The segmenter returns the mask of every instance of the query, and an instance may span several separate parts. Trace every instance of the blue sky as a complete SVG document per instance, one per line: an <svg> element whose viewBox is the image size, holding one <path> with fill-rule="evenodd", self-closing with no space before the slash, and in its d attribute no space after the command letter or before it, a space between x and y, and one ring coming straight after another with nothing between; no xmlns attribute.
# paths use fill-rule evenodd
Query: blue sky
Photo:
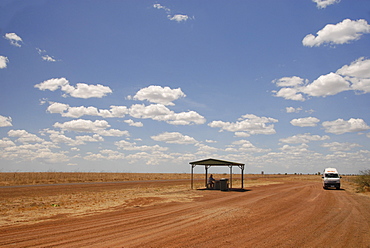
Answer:
<svg viewBox="0 0 370 248"><path fill-rule="evenodd" d="M207 158L215 158L245 163L247 173L317 173L327 167L335 167L342 173L355 173L369 168L370 160L370 13L370 2L365 0L334 0L186 1L41 1L1 1L0 6L0 171L101 171L124 172L190 172L189 162Z"/></svg>

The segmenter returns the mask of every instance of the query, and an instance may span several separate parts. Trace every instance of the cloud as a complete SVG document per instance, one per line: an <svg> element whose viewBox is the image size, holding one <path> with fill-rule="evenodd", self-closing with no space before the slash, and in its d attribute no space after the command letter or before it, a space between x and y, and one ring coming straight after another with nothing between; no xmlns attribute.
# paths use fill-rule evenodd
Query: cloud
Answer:
<svg viewBox="0 0 370 248"><path fill-rule="evenodd" d="M186 21L190 18L189 17L188 15L180 14L171 15L171 9L167 7L157 3L158 4L153 4L153 8L158 9L163 9L167 13L167 17L169 20L179 22Z"/></svg>
<svg viewBox="0 0 370 248"><path fill-rule="evenodd" d="M193 144L198 142L192 137L185 135L182 134L178 132L165 132L155 136L151 136L152 139L156 141L160 141L168 143L177 144Z"/></svg>
<svg viewBox="0 0 370 248"><path fill-rule="evenodd" d="M185 96L187 96L182 92L181 88L176 89L172 89L168 87L164 87L152 85L151 86L139 90L133 98L134 100L138 100L142 101L146 100L150 102L159 104L168 105L175 105L175 104L171 102Z"/></svg>
<svg viewBox="0 0 370 248"><path fill-rule="evenodd" d="M345 65L341 68L337 70L337 73L343 75L343 76L347 76L361 78L370 78L370 60L365 60L365 58L364 57L360 57L360 58L356 60L349 65Z"/></svg>
<svg viewBox="0 0 370 248"><path fill-rule="evenodd" d="M95 121L79 119L78 120L74 120L62 123L56 122L52 127L59 128L62 130L69 131L79 132L96 133L102 136L113 136L117 137L122 136L129 136L129 132L127 131L123 131L115 129L106 129L110 127L110 126L107 121L103 120L97 120Z"/></svg>
<svg viewBox="0 0 370 248"><path fill-rule="evenodd" d="M52 57L48 55L43 55L42 58L44 61L52 62L56 62L56 60Z"/></svg>
<svg viewBox="0 0 370 248"><path fill-rule="evenodd" d="M107 95L108 93L112 93L112 90L108 86L104 86L99 84L95 85L90 85L83 83L77 83L76 87L70 85L68 80L64 78L54 78L45 81L39 84L36 84L34 87L44 91L45 90L55 91L60 88L64 92L69 95L76 98L84 98L84 99L96 97L96 98L100 98Z"/></svg>
<svg viewBox="0 0 370 248"><path fill-rule="evenodd" d="M274 80L273 83L280 87L294 87L302 85L306 82L308 81L296 76L294 76L292 77L284 77L277 80Z"/></svg>
<svg viewBox="0 0 370 248"><path fill-rule="evenodd" d="M85 144L85 142L100 142L104 141L104 138L97 134L95 134L92 136L85 135L81 136L76 136L75 139L65 136L63 132L52 130L47 129L47 130L42 131L42 133L48 133L50 134L49 139L54 143L64 143L70 146L76 146Z"/></svg>
<svg viewBox="0 0 370 248"><path fill-rule="evenodd" d="M322 147L329 148L329 150L334 152L343 151L348 151L356 147L362 147L359 144L346 142L345 143L333 142L331 143L325 143L320 146Z"/></svg>
<svg viewBox="0 0 370 248"><path fill-rule="evenodd" d="M287 143L295 144L304 143L308 143L312 141L320 141L330 139L330 137L326 135L322 136L316 135L311 135L310 133L306 133L304 134L298 134L287 138L283 138L279 140L280 142Z"/></svg>
<svg viewBox="0 0 370 248"><path fill-rule="evenodd" d="M325 128L325 132L330 133L339 134L343 134L349 132L357 132L369 130L370 128L363 119L356 119L352 118L347 121L342 119L338 119L333 121L326 121L321 124Z"/></svg>
<svg viewBox="0 0 370 248"><path fill-rule="evenodd" d="M93 122L94 121L89 120L77 119L79 120L74 120L62 123L57 122L53 125L55 128L59 128L63 130L78 132L87 132L91 133L92 132L96 132L100 130L103 130L110 127L110 126L107 121L103 120L97 120Z"/></svg>
<svg viewBox="0 0 370 248"><path fill-rule="evenodd" d="M54 91L67 85L69 85L69 81L67 79L63 78L54 78L45 81L39 84L36 84L34 87L39 89L43 91L46 90Z"/></svg>
<svg viewBox="0 0 370 248"><path fill-rule="evenodd" d="M272 91L274 92L276 97L282 97L285 99L299 101L305 101L305 100L304 96L300 93L299 94L299 89L293 88L283 88L278 91Z"/></svg>
<svg viewBox="0 0 370 248"><path fill-rule="evenodd" d="M65 155L65 152L54 152L49 148L50 144L43 144L37 143L39 144L28 144L16 146L6 147L1 155L2 155L2 158L10 160L36 161L43 163L56 163L65 162L70 159Z"/></svg>
<svg viewBox="0 0 370 248"><path fill-rule="evenodd" d="M127 113L128 115L128 108L124 106L110 106L110 110L104 109L98 109L92 106L88 107L81 106L77 107L71 107L67 104L66 104L54 102L50 104L47 110L49 113L57 113L64 117L68 117L77 118L81 117L85 115L94 116L99 116L105 118L123 118Z"/></svg>
<svg viewBox="0 0 370 248"><path fill-rule="evenodd" d="M47 108L47 112L55 114L61 114L61 116L66 117L78 118L86 115L91 116L99 116L105 118L122 118L128 114L135 118L150 119L158 121L164 121L170 124L175 125L181 125L204 124L206 121L206 119L195 111L191 111L176 113L172 111L165 106L161 104L153 104L146 106L143 104L134 104L129 108L125 106L110 106L110 109L98 109L95 107L90 106L88 107L83 106L75 107L71 107L67 104L60 103L56 102L49 102L49 107ZM141 122L133 123L135 122L128 121L127 123L131 125L142 126ZM50 84L50 88L54 88L56 84Z"/></svg>
<svg viewBox="0 0 370 248"><path fill-rule="evenodd" d="M341 1L339 0L312 0L313 2L317 4L317 8L321 9L333 4L338 3Z"/></svg>
<svg viewBox="0 0 370 248"><path fill-rule="evenodd" d="M196 154L199 155L203 155L201 156L212 153L217 153L220 149L203 144L199 143L198 143L194 145L198 147Z"/></svg>
<svg viewBox="0 0 370 248"><path fill-rule="evenodd" d="M5 127L12 126L12 118L10 117L5 117L0 115L0 127Z"/></svg>
<svg viewBox="0 0 370 248"><path fill-rule="evenodd" d="M17 34L13 33L6 33L4 37L5 39L9 40L11 45L18 47L21 47L21 44L20 44L22 41L21 36L20 38Z"/></svg>
<svg viewBox="0 0 370 248"><path fill-rule="evenodd" d="M250 141L246 140L237 140L239 141L234 141L231 146L225 149L226 152L239 152L256 153L267 152L271 150L269 149L264 149L258 148L251 143Z"/></svg>
<svg viewBox="0 0 370 248"><path fill-rule="evenodd" d="M166 147L162 147L158 145L151 146L145 145L141 146L137 146L135 142L133 143L123 140L115 142L115 145L120 149L134 151L138 151L136 150L143 151L166 151L169 149Z"/></svg>
<svg viewBox="0 0 370 248"><path fill-rule="evenodd" d="M171 10L170 9L166 7L161 5L162 4L153 4L153 8L159 9L163 9L167 12L169 13Z"/></svg>
<svg viewBox="0 0 370 248"><path fill-rule="evenodd" d="M344 76L344 78L352 83L351 88L352 89L357 91L361 91L364 93L370 93L370 59L365 60L365 59L366 58L362 57L348 65L344 65L342 68L338 69L336 73L340 74L340 75Z"/></svg>
<svg viewBox="0 0 370 248"><path fill-rule="evenodd" d="M370 93L370 60L362 57L353 62L349 65L345 65L336 71L325 75L322 75L311 83L308 83L308 80L299 80L295 77L290 78L286 77L271 81L280 87L284 87L278 91L273 91L275 97L282 97L288 100L305 101L309 96L316 97L324 97L337 94L341 92L352 90L362 93ZM306 82L303 84L298 82ZM288 83L290 82L296 82L294 83Z"/></svg>
<svg viewBox="0 0 370 248"><path fill-rule="evenodd" d="M220 128L220 131L225 131L236 132L240 138L245 132L246 136L253 134L275 134L276 132L273 124L267 125L269 123L274 123L279 121L275 119L268 117L259 117L255 115L251 114L247 114L238 119L240 120L233 123L229 122L217 121L213 121L207 125L211 127Z"/></svg>
<svg viewBox="0 0 370 248"><path fill-rule="evenodd" d="M15 137L19 138L15 141L20 142L25 144L30 143L40 143L46 141L41 138L40 139L37 135L29 133L25 130L11 130L8 132L8 136L11 137Z"/></svg>
<svg viewBox="0 0 370 248"><path fill-rule="evenodd" d="M41 56L42 54L41 58L45 61L52 62L56 62L57 60L53 58L53 57L43 53L46 53L46 50L41 50L43 49L36 48L36 49Z"/></svg>
<svg viewBox="0 0 370 248"><path fill-rule="evenodd" d="M8 138L4 138L0 140L0 148L15 146L15 143Z"/></svg>
<svg viewBox="0 0 370 248"><path fill-rule="evenodd" d="M168 18L169 20L178 22L187 21L189 18L189 16L180 14L178 14L171 16L172 15L168 15Z"/></svg>
<svg viewBox="0 0 370 248"><path fill-rule="evenodd" d="M170 124L177 125L201 124L205 123L205 118L197 113L193 111L186 112L176 113L170 110L165 106L161 104L153 104L146 106L143 104L133 104L129 109L129 113L132 117L136 118L151 119L159 121L165 121Z"/></svg>
<svg viewBox="0 0 370 248"><path fill-rule="evenodd" d="M293 126L306 127L313 127L317 126L317 123L321 121L317 118L313 117L305 117L307 118L302 118L294 119L290 122Z"/></svg>
<svg viewBox="0 0 370 248"><path fill-rule="evenodd" d="M3 69L7 67L7 63L9 63L9 62L8 58L4 56L0 56L0 69Z"/></svg>
<svg viewBox="0 0 370 248"><path fill-rule="evenodd" d="M322 96L335 95L341 92L345 91L350 90L350 85L344 78L339 75L335 73L330 73L326 75L322 75L317 79L310 84L300 90L303 90L301 91L311 96Z"/></svg>
<svg viewBox="0 0 370 248"><path fill-rule="evenodd" d="M326 43L331 44L344 44L361 38L362 34L370 33L370 26L365 19L354 20L346 19L341 22L336 24L328 24L321 30L317 32L317 37L312 34L308 34L302 41L303 45L312 47L315 46L319 46Z"/></svg>
<svg viewBox="0 0 370 248"><path fill-rule="evenodd" d="M139 127L143 127L143 123L141 122L136 122L131 119L127 120L124 120L124 122L131 126Z"/></svg>
<svg viewBox="0 0 370 248"><path fill-rule="evenodd" d="M306 154L309 153L308 146L307 144L303 143L297 146L284 145L283 147L279 148L279 150L284 151L282 152L287 153L283 155L289 154L290 155L295 155L289 159L294 159L294 156L297 156L302 157L302 154Z"/></svg>
<svg viewBox="0 0 370 248"><path fill-rule="evenodd" d="M300 113L298 112L302 111L303 108L301 107L296 108L292 107L286 107L286 113Z"/></svg>
<svg viewBox="0 0 370 248"><path fill-rule="evenodd" d="M90 153L92 152L87 153L88 155L84 157L85 160L89 160L93 161L101 159L110 160L120 160L125 158L125 156L124 154L117 151L110 150L106 149L102 150L97 154Z"/></svg>

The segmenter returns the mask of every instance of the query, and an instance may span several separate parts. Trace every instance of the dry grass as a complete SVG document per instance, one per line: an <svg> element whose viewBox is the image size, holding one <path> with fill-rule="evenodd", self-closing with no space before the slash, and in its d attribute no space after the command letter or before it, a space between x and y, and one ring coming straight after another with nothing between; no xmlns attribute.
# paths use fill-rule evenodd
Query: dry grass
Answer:
<svg viewBox="0 0 370 248"><path fill-rule="evenodd" d="M106 182L129 181L156 180L181 179L189 179L191 175L184 173L96 173L90 172L92 173L75 172L77 173L69 172L64 173L62 172L11 172L7 173L0 173L0 186L23 185L50 184L71 183L94 182ZM194 178L203 178L204 176L200 174L194 174Z"/></svg>
<svg viewBox="0 0 370 248"><path fill-rule="evenodd" d="M110 173L80 172L10 172L8 173L0 173L0 186L25 185L51 184L72 183L101 182L135 181L150 180L159 180L182 179L186 180L190 179L190 174L186 173ZM314 180L316 179L321 180L321 176L313 175L287 175L267 174L263 175L257 174L248 174L243 176L247 179L250 178L270 179L297 180ZM223 173L225 174L214 174L214 178L228 178L229 174ZM194 179L203 179L205 178L204 174L194 174ZM240 174L233 174L233 179L240 179Z"/></svg>
<svg viewBox="0 0 370 248"><path fill-rule="evenodd" d="M155 187L120 189L116 189L107 191L93 192L86 191L46 196L26 196L16 199L12 198L4 199L0 199L0 225L4 226L6 225L35 223L52 218L59 218L67 216L79 216L102 212L110 211L114 208L127 208L147 206L160 203L169 202L183 202L190 201L195 197L199 196L196 191L189 190L189 187L182 185L167 187Z"/></svg>

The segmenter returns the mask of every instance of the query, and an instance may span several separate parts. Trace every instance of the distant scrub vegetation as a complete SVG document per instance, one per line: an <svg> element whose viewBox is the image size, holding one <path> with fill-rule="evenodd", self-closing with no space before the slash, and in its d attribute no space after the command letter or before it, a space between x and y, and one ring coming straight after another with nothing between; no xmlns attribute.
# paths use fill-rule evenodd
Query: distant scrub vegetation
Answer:
<svg viewBox="0 0 370 248"><path fill-rule="evenodd" d="M354 181L357 185L357 190L360 192L370 192L370 169L367 169L369 170L360 171L360 175L357 176L354 180Z"/></svg>

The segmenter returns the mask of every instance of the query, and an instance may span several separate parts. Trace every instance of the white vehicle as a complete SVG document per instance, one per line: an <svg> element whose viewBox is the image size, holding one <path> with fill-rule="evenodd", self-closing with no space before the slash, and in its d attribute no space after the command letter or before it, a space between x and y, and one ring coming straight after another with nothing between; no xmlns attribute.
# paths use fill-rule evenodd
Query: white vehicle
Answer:
<svg viewBox="0 0 370 248"><path fill-rule="evenodd" d="M341 177L336 169L337 168L327 168L324 170L323 177L323 188L326 189L329 187L335 187L337 190L340 189L340 179Z"/></svg>

